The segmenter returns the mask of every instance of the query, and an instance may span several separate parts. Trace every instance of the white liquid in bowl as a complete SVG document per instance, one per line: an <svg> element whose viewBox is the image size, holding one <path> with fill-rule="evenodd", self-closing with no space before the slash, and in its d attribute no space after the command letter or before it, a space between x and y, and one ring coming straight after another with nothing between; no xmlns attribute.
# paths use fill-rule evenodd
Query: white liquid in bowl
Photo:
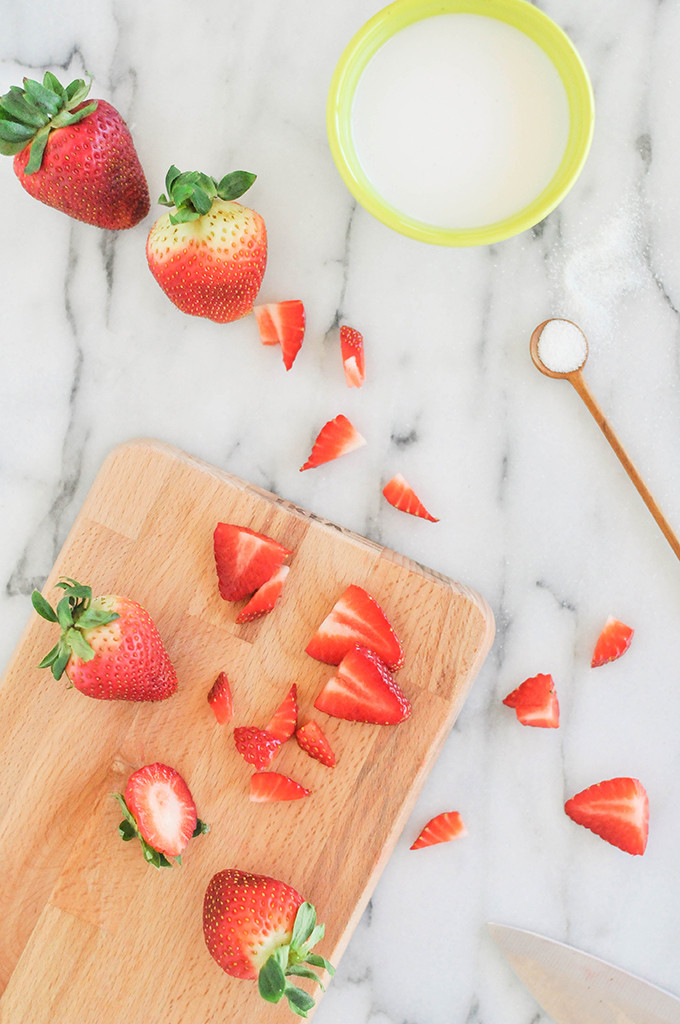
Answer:
<svg viewBox="0 0 680 1024"><path fill-rule="evenodd" d="M536 198L550 182L561 163L570 130L567 94L557 70L544 51L525 34L504 22L483 15L450 13L428 17L397 32L371 58L359 79L352 110L352 128L356 153L375 191L404 215L439 227L459 229L485 226L514 215Z"/></svg>

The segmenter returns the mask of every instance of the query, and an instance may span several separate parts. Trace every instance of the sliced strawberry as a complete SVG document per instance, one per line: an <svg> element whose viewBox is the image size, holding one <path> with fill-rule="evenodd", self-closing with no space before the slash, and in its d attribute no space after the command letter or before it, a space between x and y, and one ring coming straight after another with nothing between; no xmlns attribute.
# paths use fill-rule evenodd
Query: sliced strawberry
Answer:
<svg viewBox="0 0 680 1024"><path fill-rule="evenodd" d="M262 343L266 345L280 344L286 370L290 370L302 344L305 328L305 310L301 300L287 300L282 302L257 305L253 307Z"/></svg>
<svg viewBox="0 0 680 1024"><path fill-rule="evenodd" d="M365 365L363 337L357 330L343 325L340 330L341 353L347 386L360 388L365 380Z"/></svg>
<svg viewBox="0 0 680 1024"><path fill-rule="evenodd" d="M338 674L328 681L314 703L317 709L331 716L348 720L379 724L397 724L406 720L411 715L411 705L387 667L372 650L357 646L347 653L338 667Z"/></svg>
<svg viewBox="0 0 680 1024"><path fill-rule="evenodd" d="M271 578L291 552L280 544L265 535L257 533L247 528L219 522L214 532L214 549L220 595L227 601L238 601L252 594Z"/></svg>
<svg viewBox="0 0 680 1024"><path fill-rule="evenodd" d="M335 755L328 741L317 721L311 720L297 730L296 737L299 746L312 757L328 767L334 767L336 763Z"/></svg>
<svg viewBox="0 0 680 1024"><path fill-rule="evenodd" d="M226 673L220 672L208 695L207 700L215 715L216 719L219 724L224 724L233 718L233 704L231 691Z"/></svg>
<svg viewBox="0 0 680 1024"><path fill-rule="evenodd" d="M630 645L634 630L630 627L610 616L609 616L596 643L590 667L597 667L617 659L623 655Z"/></svg>
<svg viewBox="0 0 680 1024"><path fill-rule="evenodd" d="M317 437L307 462L301 467L300 471L316 467L353 451L366 444L366 440L358 432L344 414L340 414L323 426Z"/></svg>
<svg viewBox="0 0 680 1024"><path fill-rule="evenodd" d="M140 768L129 777L123 797L117 796L126 815L126 822L122 822L119 830L123 839L132 839L136 832L142 839L146 859L158 867L167 866L162 859L158 862L144 844L165 858L180 856L199 825L195 804L185 781L175 769L160 763L154 763Z"/></svg>
<svg viewBox="0 0 680 1024"><path fill-rule="evenodd" d="M403 651L397 635L377 601L362 588L351 584L342 594L307 645L306 652L314 658L325 663L337 665L354 646L359 645L372 649L393 672L403 665Z"/></svg>
<svg viewBox="0 0 680 1024"><path fill-rule="evenodd" d="M281 743L286 741L294 734L297 723L297 687L294 683L285 698L265 728L268 733L273 736Z"/></svg>
<svg viewBox="0 0 680 1024"><path fill-rule="evenodd" d="M586 827L608 842L632 855L642 855L645 850L648 836L649 806L647 793L639 780L627 777L618 777L593 785L575 795L565 803L565 812L575 822Z"/></svg>
<svg viewBox="0 0 680 1024"><path fill-rule="evenodd" d="M248 763L252 764L259 770L268 767L280 746L280 741L265 730L249 726L242 726L234 729L234 740L238 751Z"/></svg>
<svg viewBox="0 0 680 1024"><path fill-rule="evenodd" d="M299 799L310 795L310 791L290 778L282 774L274 772L258 772L251 777L250 786L250 800L254 802L262 802L285 801Z"/></svg>
<svg viewBox="0 0 680 1024"><path fill-rule="evenodd" d="M242 623L254 620L270 612L274 607L281 593L286 578L290 570L290 566L282 565L267 582L260 587L243 609L239 613L236 618L236 623Z"/></svg>
<svg viewBox="0 0 680 1024"><path fill-rule="evenodd" d="M383 495L389 503L399 510L433 522L440 521L430 514L401 474L397 474L383 487Z"/></svg>
<svg viewBox="0 0 680 1024"><path fill-rule="evenodd" d="M437 844L447 842L467 834L467 830L459 813L454 811L441 813L430 820L426 825L410 848L412 850L418 849Z"/></svg>
<svg viewBox="0 0 680 1024"><path fill-rule="evenodd" d="M539 674L524 681L521 685L506 696L503 701L504 705L515 709L517 719L524 725L548 728L557 728L559 724L559 704L552 676L548 674Z"/></svg>

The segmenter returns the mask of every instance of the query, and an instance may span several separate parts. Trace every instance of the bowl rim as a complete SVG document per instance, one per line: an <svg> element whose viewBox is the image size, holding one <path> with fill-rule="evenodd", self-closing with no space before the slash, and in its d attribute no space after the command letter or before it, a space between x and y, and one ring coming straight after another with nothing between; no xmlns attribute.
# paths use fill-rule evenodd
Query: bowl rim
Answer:
<svg viewBox="0 0 680 1024"><path fill-rule="evenodd" d="M587 70L576 48L561 27L541 10L525 0L395 0L368 20L351 39L343 51L332 76L326 106L326 126L331 153L340 174L350 192L363 207L385 225L413 239L446 246L476 246L494 243L514 236L536 225L555 209L575 183L585 164L593 137L595 115L593 91ZM371 58L396 32L428 17L447 13L468 13L492 17L520 30L537 44L551 61L564 85L569 107L569 133L562 160L552 179L537 197L511 216L487 225L470 228L445 228L410 217L386 201L372 185L362 168L354 147L351 126L352 103L361 74Z"/></svg>

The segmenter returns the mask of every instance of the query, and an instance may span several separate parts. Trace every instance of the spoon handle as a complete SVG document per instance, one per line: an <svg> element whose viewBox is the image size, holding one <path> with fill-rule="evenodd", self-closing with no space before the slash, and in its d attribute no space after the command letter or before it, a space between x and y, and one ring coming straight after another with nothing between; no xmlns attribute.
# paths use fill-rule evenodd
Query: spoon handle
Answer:
<svg viewBox="0 0 680 1024"><path fill-rule="evenodd" d="M580 370L568 374L568 379L584 402L626 471L648 508L675 554L680 560L680 542L640 475L632 461L624 449L590 390Z"/></svg>

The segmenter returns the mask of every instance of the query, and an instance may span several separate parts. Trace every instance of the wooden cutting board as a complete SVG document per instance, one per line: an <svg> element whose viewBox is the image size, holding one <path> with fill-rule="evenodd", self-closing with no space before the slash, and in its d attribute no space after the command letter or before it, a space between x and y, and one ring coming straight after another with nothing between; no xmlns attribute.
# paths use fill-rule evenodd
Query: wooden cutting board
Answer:
<svg viewBox="0 0 680 1024"><path fill-rule="evenodd" d="M201 913L205 887L214 873L229 866L271 875L290 883L315 904L328 932L318 951L338 962L493 639L493 616L484 600L464 587L161 443L142 439L116 448L105 462L48 579L44 594L54 601L57 578L66 575L93 586L96 593L117 593L136 598L155 619L180 679L177 694L165 702L149 705L91 700L35 666L55 641L55 627L32 614L0 687L0 1023L5 1024L225 1024L275 1024L292 1018L285 1001L274 1007L260 1001L255 985L230 978L215 965L203 943ZM313 712L313 701L332 670L309 657L303 649L319 623L349 583L363 585L381 604L405 647L405 663L397 678L413 704L412 718L395 728L344 722ZM144 862L138 842L123 844L116 833L121 813L110 793L122 791L132 770L156 760L171 764L182 773L211 832L190 842L181 867L157 871ZM307 756L294 741L285 744L272 766L312 789L310 798L285 804L252 804L248 798L251 769L236 752L232 737L235 724L265 725L293 682L297 683L302 721L314 713L325 729L339 761L332 771ZM235 625L237 606L221 601L217 590L211 536L218 520L248 526L292 548L291 570L275 612L246 626ZM236 713L230 725L217 726L205 696L220 670L228 672Z"/></svg>

